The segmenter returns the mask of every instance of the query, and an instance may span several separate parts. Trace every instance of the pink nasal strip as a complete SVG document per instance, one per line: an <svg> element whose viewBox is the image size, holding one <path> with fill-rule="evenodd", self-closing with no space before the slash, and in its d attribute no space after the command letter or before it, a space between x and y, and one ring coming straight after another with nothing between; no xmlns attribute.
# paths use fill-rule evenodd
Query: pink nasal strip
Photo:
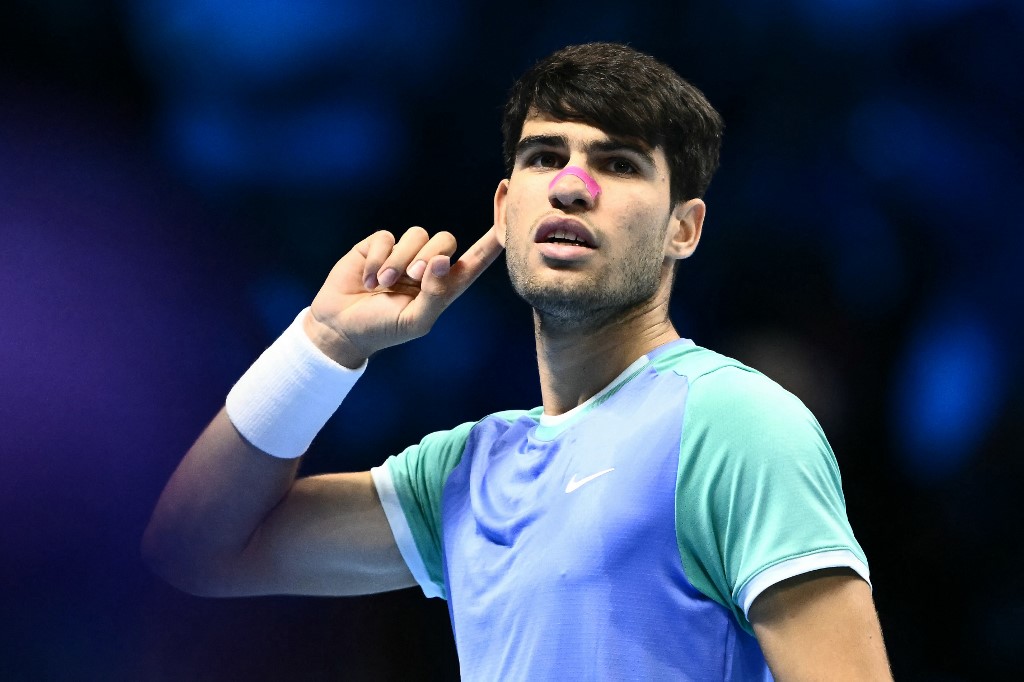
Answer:
<svg viewBox="0 0 1024 682"><path fill-rule="evenodd" d="M594 200L602 191L598 183L582 168L575 166L567 166L554 177L549 185L550 190L564 175L571 175L575 176L584 182L587 190Z"/></svg>

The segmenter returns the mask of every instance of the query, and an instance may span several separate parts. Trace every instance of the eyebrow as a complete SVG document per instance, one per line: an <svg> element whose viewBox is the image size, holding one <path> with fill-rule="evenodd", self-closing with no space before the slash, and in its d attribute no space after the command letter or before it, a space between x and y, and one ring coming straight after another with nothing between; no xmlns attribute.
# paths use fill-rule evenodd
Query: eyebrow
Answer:
<svg viewBox="0 0 1024 682"><path fill-rule="evenodd" d="M606 139L589 142L584 145L584 150L588 155L595 154L605 154L617 152L628 152L636 155L652 167L656 166L653 154L647 149L639 144L627 141L620 138L611 137ZM517 159L533 149L540 148L569 148L568 138L562 135L533 135L522 138L517 144L515 155Z"/></svg>

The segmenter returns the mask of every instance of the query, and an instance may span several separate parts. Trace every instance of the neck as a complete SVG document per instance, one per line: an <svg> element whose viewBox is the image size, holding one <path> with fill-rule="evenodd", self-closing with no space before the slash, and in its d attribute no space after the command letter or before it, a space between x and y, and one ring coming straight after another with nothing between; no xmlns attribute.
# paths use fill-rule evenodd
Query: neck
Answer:
<svg viewBox="0 0 1024 682"><path fill-rule="evenodd" d="M668 317L668 298L660 296L611 320L603 321L592 326L561 325L534 310L536 344L544 413L551 415L559 415L583 403L604 388L637 358L666 343L680 338Z"/></svg>

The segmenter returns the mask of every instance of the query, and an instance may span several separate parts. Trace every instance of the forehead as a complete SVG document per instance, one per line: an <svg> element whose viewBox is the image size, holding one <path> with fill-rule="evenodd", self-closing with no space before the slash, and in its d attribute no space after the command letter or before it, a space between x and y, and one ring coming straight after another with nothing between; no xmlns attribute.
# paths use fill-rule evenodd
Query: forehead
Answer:
<svg viewBox="0 0 1024 682"><path fill-rule="evenodd" d="M625 148L635 147L644 150L654 158L656 166L663 168L668 165L663 149L659 146L652 148L641 140L610 135L600 128L584 122L556 119L544 114L532 112L524 121L519 141L529 137L547 136L564 138L570 148L585 147L596 142L619 142Z"/></svg>

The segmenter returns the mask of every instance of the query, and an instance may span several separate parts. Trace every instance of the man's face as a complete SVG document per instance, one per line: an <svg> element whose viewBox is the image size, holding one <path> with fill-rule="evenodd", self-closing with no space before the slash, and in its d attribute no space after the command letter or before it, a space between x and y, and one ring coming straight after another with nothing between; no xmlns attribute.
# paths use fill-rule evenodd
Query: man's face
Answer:
<svg viewBox="0 0 1024 682"><path fill-rule="evenodd" d="M508 268L514 288L544 319L570 325L602 323L618 317L663 293L666 300L671 276L671 258L687 257L697 243L680 247L679 227L684 205L672 206L670 201L669 170L662 148L647 149L633 141L614 138L586 123L561 121L531 114L524 123L510 180L502 180L495 197L495 222L500 236L504 236ZM601 193L593 197L582 178L567 173L552 184L552 180L568 165L582 168L600 185ZM698 239L704 203L692 199L697 205L696 230Z"/></svg>

